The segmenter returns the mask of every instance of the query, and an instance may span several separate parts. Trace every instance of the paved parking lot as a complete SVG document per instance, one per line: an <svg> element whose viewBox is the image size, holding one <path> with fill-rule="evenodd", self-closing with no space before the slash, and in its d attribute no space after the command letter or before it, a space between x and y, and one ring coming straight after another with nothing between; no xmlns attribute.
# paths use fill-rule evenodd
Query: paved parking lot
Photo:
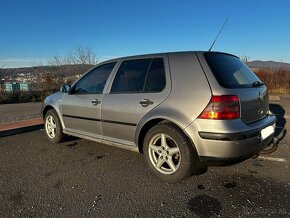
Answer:
<svg viewBox="0 0 290 218"><path fill-rule="evenodd" d="M290 199L289 138L288 134L281 143L277 152L268 156L248 160L240 164L228 167L214 167L209 169L207 173L199 176L194 176L178 184L168 184L157 180L149 171L144 160L140 154L80 139L72 139L67 142L56 145L49 144L46 139L44 130L0 138L0 217L94 217L161 217L222 216L233 217L237 216L258 217L272 216L277 217L290 217Z"/></svg>
<svg viewBox="0 0 290 218"><path fill-rule="evenodd" d="M17 121L41 117L41 114L42 102L36 102L38 103L31 102L29 103L9 104L0 104L0 125L6 123L14 122Z"/></svg>
<svg viewBox="0 0 290 218"><path fill-rule="evenodd" d="M188 217L195 216L208 217L212 216L273 217L290 217L290 179L289 158L290 150L289 145L290 139L288 133L279 146L275 153L248 160L240 164L228 167L212 167L204 174L192 177L178 184L168 184L157 180L149 171L142 155L81 139L72 138L65 143L54 145L47 142L44 130L0 138L0 217L133 217ZM278 126L284 126L289 129L290 96L282 96L280 100L272 102L271 109L278 117ZM14 115L3 107L6 118ZM28 108L36 108L41 105L29 105L23 105ZM34 109L28 109L27 113L34 114Z"/></svg>

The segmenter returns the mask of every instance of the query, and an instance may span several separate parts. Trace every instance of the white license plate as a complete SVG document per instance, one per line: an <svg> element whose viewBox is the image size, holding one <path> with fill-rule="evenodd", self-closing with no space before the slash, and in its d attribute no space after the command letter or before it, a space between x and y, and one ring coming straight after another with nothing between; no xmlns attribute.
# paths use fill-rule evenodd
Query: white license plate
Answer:
<svg viewBox="0 0 290 218"><path fill-rule="evenodd" d="M270 135L274 133L274 127L273 126L269 126L261 130L261 139L263 140L270 136Z"/></svg>

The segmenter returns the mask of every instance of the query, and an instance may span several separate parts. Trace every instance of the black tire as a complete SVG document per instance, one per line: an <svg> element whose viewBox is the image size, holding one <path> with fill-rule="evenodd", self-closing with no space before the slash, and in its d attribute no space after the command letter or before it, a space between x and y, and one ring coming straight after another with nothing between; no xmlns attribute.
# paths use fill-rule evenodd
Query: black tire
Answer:
<svg viewBox="0 0 290 218"><path fill-rule="evenodd" d="M62 126L60 122L59 118L55 110L51 109L46 112L44 122L44 126L47 138L52 143L59 143L64 141L66 136L63 132ZM51 128L55 126L55 128Z"/></svg>
<svg viewBox="0 0 290 218"><path fill-rule="evenodd" d="M147 132L144 140L143 153L150 169L159 179L167 182L172 183L178 182L185 179L198 172L200 168L200 162L196 151L194 147L188 138L178 127L173 124L169 123L162 123L155 126ZM162 139L166 142L165 145L167 145L167 149L162 148ZM159 164L163 161L162 165L159 168ZM173 163L174 167L169 166ZM171 152L177 152L172 155ZM177 153L178 148L179 152ZM171 148L175 148L174 150Z"/></svg>

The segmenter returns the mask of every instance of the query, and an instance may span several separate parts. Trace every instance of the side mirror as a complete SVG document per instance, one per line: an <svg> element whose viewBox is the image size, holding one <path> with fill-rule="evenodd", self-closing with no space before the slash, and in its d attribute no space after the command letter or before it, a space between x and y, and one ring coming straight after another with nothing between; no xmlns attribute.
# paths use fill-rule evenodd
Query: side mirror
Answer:
<svg viewBox="0 0 290 218"><path fill-rule="evenodd" d="M61 86L60 91L64 93L69 93L71 89L71 85L69 84L65 84Z"/></svg>

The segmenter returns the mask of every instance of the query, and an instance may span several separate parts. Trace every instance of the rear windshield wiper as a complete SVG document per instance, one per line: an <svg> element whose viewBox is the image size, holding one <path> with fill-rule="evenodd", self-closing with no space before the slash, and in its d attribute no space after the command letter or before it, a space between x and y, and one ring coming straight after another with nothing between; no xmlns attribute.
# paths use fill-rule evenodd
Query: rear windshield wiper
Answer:
<svg viewBox="0 0 290 218"><path fill-rule="evenodd" d="M256 82L252 83L252 87L257 87L265 85L263 82L259 81L254 81Z"/></svg>

